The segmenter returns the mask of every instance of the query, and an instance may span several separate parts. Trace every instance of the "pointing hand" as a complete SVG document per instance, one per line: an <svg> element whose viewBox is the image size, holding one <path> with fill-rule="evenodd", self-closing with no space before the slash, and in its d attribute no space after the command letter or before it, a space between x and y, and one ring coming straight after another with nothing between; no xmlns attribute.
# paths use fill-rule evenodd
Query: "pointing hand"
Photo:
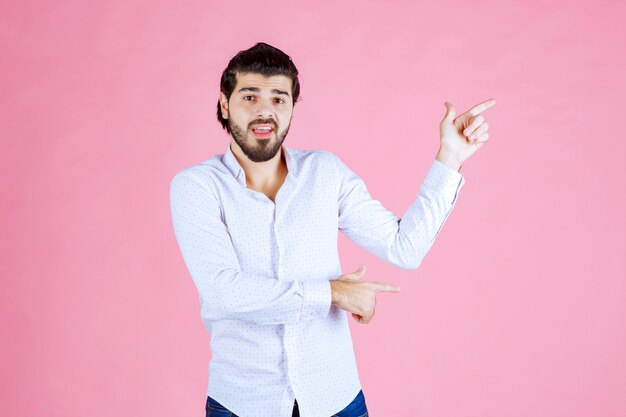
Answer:
<svg viewBox="0 0 626 417"><path fill-rule="evenodd" d="M456 111L453 105L448 102L445 103L447 110L445 115L440 124L440 149L436 159L449 165L459 169L462 164L488 140L489 136L487 132L488 126L482 114L483 111L496 104L495 99L491 98L470 108L467 112L461 114L455 118Z"/></svg>
<svg viewBox="0 0 626 417"><path fill-rule="evenodd" d="M377 292L399 292L401 288L392 284L381 282L374 282L362 281L361 279L365 272L365 267L363 266L354 272L341 275L338 279L330 281L332 293L332 303L345 310L352 313L352 317L360 323L365 324L369 323L373 317L375 310Z"/></svg>

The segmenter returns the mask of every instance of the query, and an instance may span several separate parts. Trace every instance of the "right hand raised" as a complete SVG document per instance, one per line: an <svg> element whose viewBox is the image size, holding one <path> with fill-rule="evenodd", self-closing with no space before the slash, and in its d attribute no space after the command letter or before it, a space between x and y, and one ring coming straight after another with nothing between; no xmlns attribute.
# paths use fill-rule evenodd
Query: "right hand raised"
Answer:
<svg viewBox="0 0 626 417"><path fill-rule="evenodd" d="M374 315L376 302L376 293L381 292L400 292L400 287L387 283L362 281L361 279L365 273L365 266L361 266L354 272L342 275L336 280L330 280L332 295L332 303L349 312L359 323L366 324L370 322Z"/></svg>

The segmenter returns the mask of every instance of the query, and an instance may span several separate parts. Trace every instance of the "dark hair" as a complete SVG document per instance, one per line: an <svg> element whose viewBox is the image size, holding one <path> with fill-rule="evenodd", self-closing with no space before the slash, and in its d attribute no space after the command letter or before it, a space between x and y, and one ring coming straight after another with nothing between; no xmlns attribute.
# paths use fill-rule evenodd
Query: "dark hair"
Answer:
<svg viewBox="0 0 626 417"><path fill-rule="evenodd" d="M220 82L220 91L225 94L228 101L237 83L237 73L257 73L267 77L278 75L283 75L292 79L292 88L293 105L298 100L300 91L300 86L298 78L298 71L290 57L282 51L266 43L260 42L248 49L240 51L229 61L228 65L223 71ZM228 121L222 117L220 102L218 99L217 108L217 117L223 128L229 133Z"/></svg>

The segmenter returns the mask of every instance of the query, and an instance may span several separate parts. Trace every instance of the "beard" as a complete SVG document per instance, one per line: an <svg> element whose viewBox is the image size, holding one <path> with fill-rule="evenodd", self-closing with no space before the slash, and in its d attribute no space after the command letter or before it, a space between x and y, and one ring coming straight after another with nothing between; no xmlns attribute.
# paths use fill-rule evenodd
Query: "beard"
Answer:
<svg viewBox="0 0 626 417"><path fill-rule="evenodd" d="M283 132L278 132L277 124L272 120L266 120L258 119L251 122L247 130L245 130L228 118L228 124L232 137L242 150L245 155L252 161L257 162L264 162L273 158L279 151L286 137L289 130L291 119ZM251 125L265 123L272 124L274 128L272 135L269 139L264 139L260 140L253 137L249 140L247 131L251 131ZM276 137L274 138L274 133Z"/></svg>

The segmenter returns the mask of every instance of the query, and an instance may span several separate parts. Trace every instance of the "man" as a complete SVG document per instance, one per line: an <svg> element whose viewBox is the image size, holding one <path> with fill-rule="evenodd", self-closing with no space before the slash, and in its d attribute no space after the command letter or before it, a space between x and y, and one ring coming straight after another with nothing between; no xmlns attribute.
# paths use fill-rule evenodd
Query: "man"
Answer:
<svg viewBox="0 0 626 417"><path fill-rule="evenodd" d="M217 108L218 119L232 138L225 153L179 171L172 180L170 194L174 230L182 255L199 293L202 320L212 337L206 408L206 416L275 417L368 416L367 409L357 371L346 311L360 323L370 323L374 314L377 292L399 292L397 285L364 281L365 267L342 275L337 250L338 230L375 255L400 268L417 269L451 211L465 179L459 172L462 163L488 140L487 127L481 112L496 103L491 98L455 118L454 106L446 102L447 112L440 125L440 148L415 200L401 220L371 197L363 181L335 155L327 151L299 150L283 146L300 90L297 69L287 54L263 42L233 57L222 74L220 96Z"/></svg>

